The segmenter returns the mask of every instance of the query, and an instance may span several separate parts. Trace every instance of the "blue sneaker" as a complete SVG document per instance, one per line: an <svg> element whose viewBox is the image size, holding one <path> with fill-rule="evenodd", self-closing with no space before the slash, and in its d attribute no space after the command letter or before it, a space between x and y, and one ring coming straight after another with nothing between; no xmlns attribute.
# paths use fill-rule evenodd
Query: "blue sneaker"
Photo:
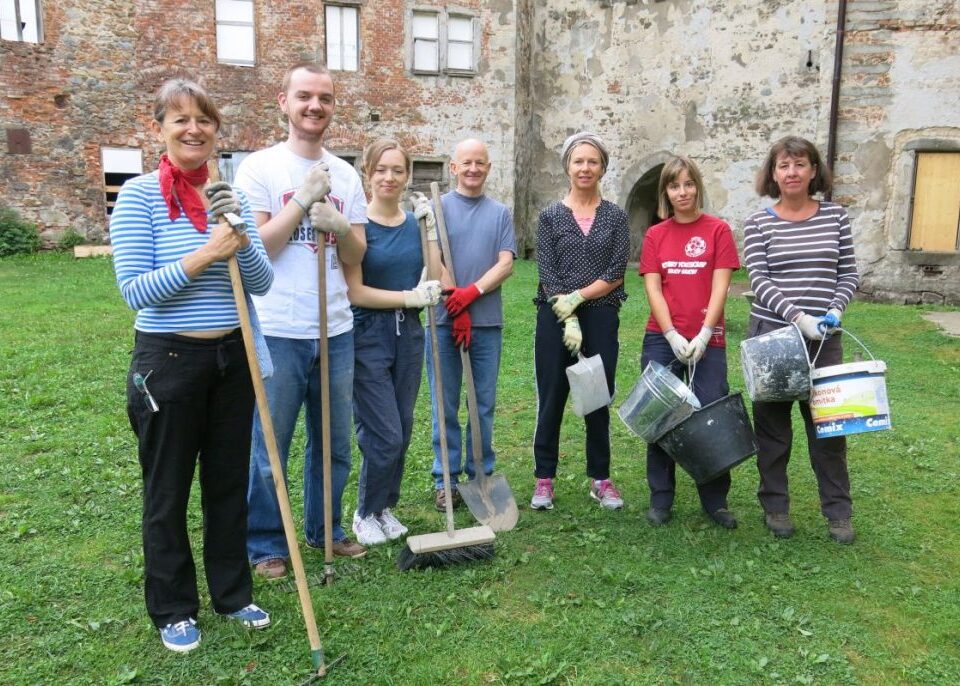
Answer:
<svg viewBox="0 0 960 686"><path fill-rule="evenodd" d="M201 633L194 618L189 619L174 623L168 624L160 629L160 634L163 645L167 648L172 651L184 653L199 647L201 639Z"/></svg>
<svg viewBox="0 0 960 686"><path fill-rule="evenodd" d="M224 615L228 618L236 620L248 628L264 628L270 625L270 617L268 613L254 604L251 604L238 611Z"/></svg>

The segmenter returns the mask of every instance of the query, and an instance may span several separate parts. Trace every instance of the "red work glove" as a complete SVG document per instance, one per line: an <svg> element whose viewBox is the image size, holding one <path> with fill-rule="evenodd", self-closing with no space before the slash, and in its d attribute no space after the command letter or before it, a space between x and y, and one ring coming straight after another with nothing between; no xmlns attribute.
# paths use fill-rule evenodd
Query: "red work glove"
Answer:
<svg viewBox="0 0 960 686"><path fill-rule="evenodd" d="M468 286L464 287L447 289L442 293L448 297L445 302L445 306L449 315L454 318L466 310L476 299L480 297L481 292L474 282Z"/></svg>
<svg viewBox="0 0 960 686"><path fill-rule="evenodd" d="M452 334L456 346L461 347L465 350L469 348L471 341L471 319L468 311L464 310L458 315L453 318L452 330Z"/></svg>

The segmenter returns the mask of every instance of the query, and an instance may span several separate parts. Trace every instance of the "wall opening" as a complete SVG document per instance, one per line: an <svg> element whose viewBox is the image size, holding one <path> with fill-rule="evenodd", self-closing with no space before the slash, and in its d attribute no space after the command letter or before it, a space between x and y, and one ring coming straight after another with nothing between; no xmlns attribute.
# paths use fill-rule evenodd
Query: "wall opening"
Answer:
<svg viewBox="0 0 960 686"><path fill-rule="evenodd" d="M662 163L653 167L643 174L630 191L626 205L626 211L628 215L630 224L630 261L638 261L646 229L662 220L657 214L657 187L660 175L664 165Z"/></svg>
<svg viewBox="0 0 960 686"><path fill-rule="evenodd" d="M143 173L142 151L135 148L116 148L102 147L101 152L106 212L108 216L112 214L120 188L127 180Z"/></svg>

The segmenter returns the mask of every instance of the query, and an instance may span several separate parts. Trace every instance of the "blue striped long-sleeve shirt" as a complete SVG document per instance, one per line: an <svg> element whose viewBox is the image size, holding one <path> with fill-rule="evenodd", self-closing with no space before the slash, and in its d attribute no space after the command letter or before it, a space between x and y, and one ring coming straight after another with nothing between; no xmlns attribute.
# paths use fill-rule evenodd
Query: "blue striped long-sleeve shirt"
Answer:
<svg viewBox="0 0 960 686"><path fill-rule="evenodd" d="M158 172L153 172L129 180L121 189L110 222L110 233L116 277L122 296L131 308L138 311L135 326L137 330L154 333L235 328L239 323L226 261L216 262L192 280L186 275L181 258L206 244L216 221L209 217L207 233L198 232L185 214L172 222L160 191ZM273 270L261 241L246 197L237 190L250 244L236 253L245 291L257 295L267 293L273 280Z"/></svg>
<svg viewBox="0 0 960 686"><path fill-rule="evenodd" d="M756 296L751 309L751 317L778 323L788 323L802 313L819 316L834 307L842 312L851 299L859 283L849 219L844 207L832 202L821 202L818 211L808 219L800 221L783 220L770 210L761 210L747 218L744 228L744 250L751 288Z"/></svg>

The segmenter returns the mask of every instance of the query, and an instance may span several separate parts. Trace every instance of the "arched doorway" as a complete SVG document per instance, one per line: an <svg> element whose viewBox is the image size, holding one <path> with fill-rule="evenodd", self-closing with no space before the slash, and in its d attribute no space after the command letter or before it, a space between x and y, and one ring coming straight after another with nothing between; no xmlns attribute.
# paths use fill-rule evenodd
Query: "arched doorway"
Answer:
<svg viewBox="0 0 960 686"><path fill-rule="evenodd" d="M630 261L639 261L639 256L646 229L662 220L657 214L657 187L662 169L664 165L660 163L646 171L634 185L628 196L626 208L630 223Z"/></svg>

